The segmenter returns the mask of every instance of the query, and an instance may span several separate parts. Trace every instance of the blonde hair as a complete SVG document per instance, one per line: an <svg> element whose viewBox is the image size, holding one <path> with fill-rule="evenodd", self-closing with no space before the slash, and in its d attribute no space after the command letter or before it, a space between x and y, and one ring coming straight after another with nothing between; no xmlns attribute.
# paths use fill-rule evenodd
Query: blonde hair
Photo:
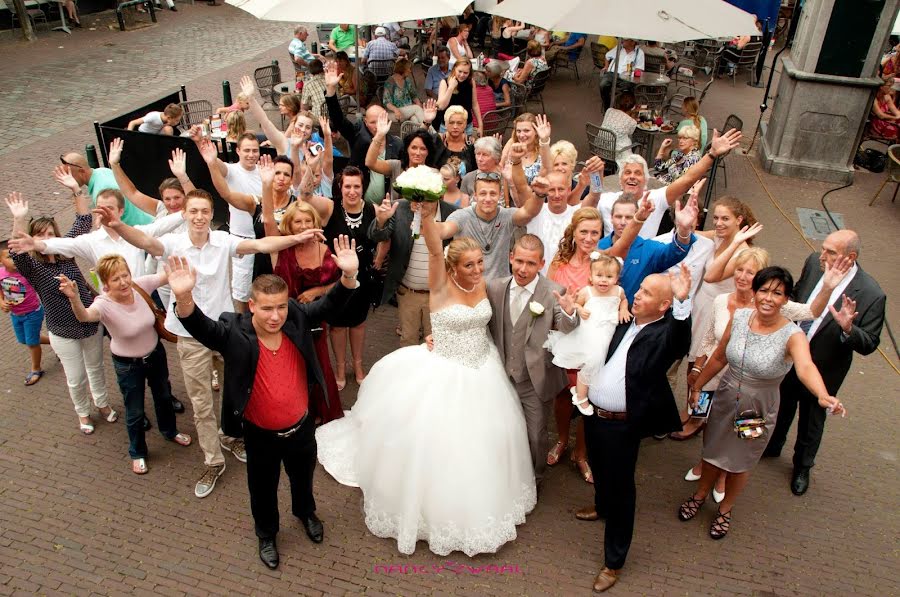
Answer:
<svg viewBox="0 0 900 597"><path fill-rule="evenodd" d="M463 253L476 250L482 253L482 247L473 239L469 237L462 237L452 240L445 250L445 264L446 270L449 274L456 267Z"/></svg>
<svg viewBox="0 0 900 597"><path fill-rule="evenodd" d="M550 155L552 159L551 164L559 157L563 158L572 165L574 169L575 164L576 166L578 153L576 147L570 142L565 140L561 140L552 145L549 149Z"/></svg>
<svg viewBox="0 0 900 597"><path fill-rule="evenodd" d="M227 114L225 119L227 127L227 138L236 140L247 131L246 123L246 119L244 115L240 110L236 110Z"/></svg>
<svg viewBox="0 0 900 597"><path fill-rule="evenodd" d="M602 221L600 213L596 208L590 207L585 207L577 209L573 214L571 221L566 228L558 246L558 251L552 262L559 264L565 264L569 262L575 252L574 234L578 226L585 221Z"/></svg>
<svg viewBox="0 0 900 597"><path fill-rule="evenodd" d="M700 103L695 97L691 96L684 99L682 105L684 113L693 121L694 125L699 129L701 128L701 122L699 113L700 107Z"/></svg>
<svg viewBox="0 0 900 597"><path fill-rule="evenodd" d="M700 129L693 125L689 125L684 127L677 133L680 138L687 138L691 140L699 147L701 136Z"/></svg>
<svg viewBox="0 0 900 597"><path fill-rule="evenodd" d="M604 271L608 272L612 271L617 277L620 275L622 269L622 265L618 259L609 255L604 253L600 253L599 258L591 260L590 269L591 276L593 275L598 271Z"/></svg>
<svg viewBox="0 0 900 597"><path fill-rule="evenodd" d="M235 97L235 103L240 102L245 103L249 103L250 99L250 95L242 92L238 93Z"/></svg>
<svg viewBox="0 0 900 597"><path fill-rule="evenodd" d="M461 115L468 122L468 111L461 106L457 105L451 105L445 110L444 115L444 121L445 125L449 124L450 118L456 115Z"/></svg>
<svg viewBox="0 0 900 597"><path fill-rule="evenodd" d="M751 247L740 250L735 257L735 268L751 261L757 266L757 272L769 266L770 260L769 254L765 249L757 247Z"/></svg>
<svg viewBox="0 0 900 597"><path fill-rule="evenodd" d="M295 234L291 229L291 223L298 212L310 215L312 219L314 228L321 228L321 219L317 211L308 203L304 201L293 201L286 209L283 215L280 223L278 227L281 233L286 236Z"/></svg>
<svg viewBox="0 0 900 597"><path fill-rule="evenodd" d="M529 112L525 112L516 117L513 122L513 138L516 143L517 139L515 133L516 126L520 123L528 123L533 128L537 120L535 115ZM528 151L533 154L539 154L539 140L536 133L528 145Z"/></svg>
<svg viewBox="0 0 900 597"><path fill-rule="evenodd" d="M459 170L461 163L462 163L459 157L453 156L438 170L443 174L445 173L450 176L454 177L458 184L461 177Z"/></svg>
<svg viewBox="0 0 900 597"><path fill-rule="evenodd" d="M118 270L124 268L130 274L130 269L124 257L118 254L108 254L103 256L99 259L95 268L96 273L101 282L105 285L107 282Z"/></svg>
<svg viewBox="0 0 900 597"><path fill-rule="evenodd" d="M454 76L455 73L458 67L462 66L466 66L466 65L470 67L470 77L472 70L472 65L470 60L466 57L460 57L454 64L448 76Z"/></svg>

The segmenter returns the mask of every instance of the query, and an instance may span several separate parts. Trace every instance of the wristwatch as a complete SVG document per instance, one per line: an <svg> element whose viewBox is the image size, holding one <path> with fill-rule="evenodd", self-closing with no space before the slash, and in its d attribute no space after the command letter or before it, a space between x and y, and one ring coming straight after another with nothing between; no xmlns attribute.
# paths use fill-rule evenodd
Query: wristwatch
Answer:
<svg viewBox="0 0 900 597"><path fill-rule="evenodd" d="M342 272L342 277L349 280L357 280L358 278L358 271L351 275L347 275L346 272Z"/></svg>

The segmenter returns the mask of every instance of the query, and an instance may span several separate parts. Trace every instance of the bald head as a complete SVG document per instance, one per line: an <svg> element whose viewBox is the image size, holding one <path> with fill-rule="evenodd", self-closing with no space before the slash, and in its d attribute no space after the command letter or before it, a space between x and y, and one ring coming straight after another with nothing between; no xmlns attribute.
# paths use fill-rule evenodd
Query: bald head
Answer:
<svg viewBox="0 0 900 597"><path fill-rule="evenodd" d="M837 259L845 256L849 258L855 263L861 250L861 242L858 234L854 231L845 229L836 231L828 235L822 244L822 250L819 258L820 266L824 272L826 265L832 266Z"/></svg>
<svg viewBox="0 0 900 597"><path fill-rule="evenodd" d="M377 131L377 123L378 119L385 110L381 106L371 105L366 109L364 119L365 126L374 137Z"/></svg>
<svg viewBox="0 0 900 597"><path fill-rule="evenodd" d="M85 168L89 167L87 161L84 156L79 153L75 152L72 152L65 154L64 158L67 163L73 165Z"/></svg>
<svg viewBox="0 0 900 597"><path fill-rule="evenodd" d="M87 185L93 172L86 159L82 154L75 152L69 152L63 156L64 161L69 165L69 170L71 174L80 185Z"/></svg>
<svg viewBox="0 0 900 597"><path fill-rule="evenodd" d="M661 274L651 274L644 278L634 298L632 309L637 324L643 324L651 322L663 316L672 304L674 296L668 276Z"/></svg>

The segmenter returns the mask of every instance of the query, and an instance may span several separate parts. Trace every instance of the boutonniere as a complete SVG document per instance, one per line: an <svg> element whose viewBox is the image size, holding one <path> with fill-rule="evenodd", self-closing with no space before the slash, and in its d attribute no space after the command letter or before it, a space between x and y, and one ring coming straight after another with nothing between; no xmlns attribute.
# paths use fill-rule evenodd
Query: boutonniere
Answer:
<svg viewBox="0 0 900 597"><path fill-rule="evenodd" d="M536 301L531 301L528 305L530 313L531 313L533 318L537 318L543 314L546 308L540 303Z"/></svg>

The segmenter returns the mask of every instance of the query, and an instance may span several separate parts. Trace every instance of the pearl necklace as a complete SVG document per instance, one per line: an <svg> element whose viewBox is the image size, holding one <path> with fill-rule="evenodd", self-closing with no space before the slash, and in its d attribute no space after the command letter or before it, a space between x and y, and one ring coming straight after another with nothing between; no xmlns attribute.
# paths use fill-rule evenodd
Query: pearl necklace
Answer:
<svg viewBox="0 0 900 597"><path fill-rule="evenodd" d="M344 218L347 225L350 230L354 230L360 227L362 223L364 212L360 212L357 216L351 217L347 211L344 211Z"/></svg>
<svg viewBox="0 0 900 597"><path fill-rule="evenodd" d="M461 290L466 293L470 293L474 292L477 286L477 284L472 287L471 289L467 289L461 286L457 281L454 275L450 274L452 275L449 276L455 286Z"/></svg>

